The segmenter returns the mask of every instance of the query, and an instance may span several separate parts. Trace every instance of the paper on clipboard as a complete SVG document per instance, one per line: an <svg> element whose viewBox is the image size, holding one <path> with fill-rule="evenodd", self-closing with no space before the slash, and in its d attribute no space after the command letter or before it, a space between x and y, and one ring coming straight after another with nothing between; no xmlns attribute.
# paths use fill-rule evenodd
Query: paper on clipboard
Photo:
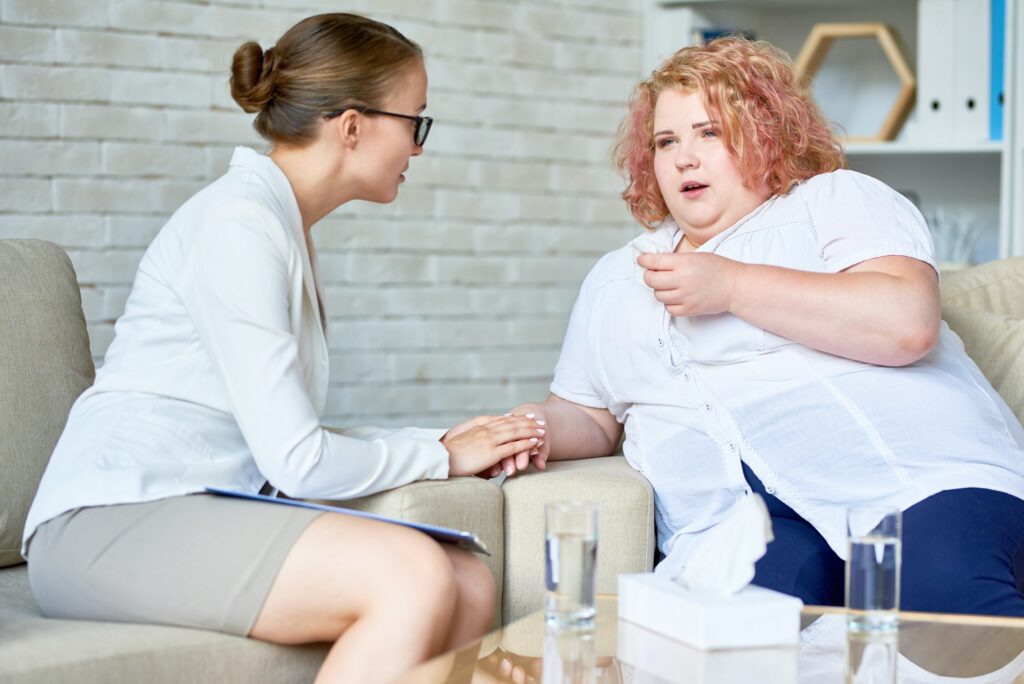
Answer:
<svg viewBox="0 0 1024 684"><path fill-rule="evenodd" d="M357 510L293 499L275 497L247 492L208 487L206 491L213 494L284 505L294 506L323 511L332 512L401 525L421 531L442 543L450 543L464 549L486 555L490 555L485 545L476 534L466 531L386 517Z"/></svg>

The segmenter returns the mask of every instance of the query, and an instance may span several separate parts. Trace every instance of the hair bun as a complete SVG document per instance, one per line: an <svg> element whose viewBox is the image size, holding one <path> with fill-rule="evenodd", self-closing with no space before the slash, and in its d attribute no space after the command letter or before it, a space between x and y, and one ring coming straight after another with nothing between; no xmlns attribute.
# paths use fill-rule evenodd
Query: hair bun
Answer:
<svg viewBox="0 0 1024 684"><path fill-rule="evenodd" d="M251 113L263 111L273 96L276 60L274 56L274 48L269 48L265 53L258 43L250 41L240 46L234 53L230 83L232 97L244 111Z"/></svg>

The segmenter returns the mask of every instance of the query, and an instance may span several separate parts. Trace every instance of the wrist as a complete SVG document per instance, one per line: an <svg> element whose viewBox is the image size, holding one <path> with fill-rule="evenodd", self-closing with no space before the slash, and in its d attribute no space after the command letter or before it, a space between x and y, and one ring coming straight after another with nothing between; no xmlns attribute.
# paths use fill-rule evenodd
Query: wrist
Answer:
<svg viewBox="0 0 1024 684"><path fill-rule="evenodd" d="M749 265L735 260L732 264L731 275L728 281L728 293L725 311L734 315L736 315L741 306L745 290L746 280Z"/></svg>

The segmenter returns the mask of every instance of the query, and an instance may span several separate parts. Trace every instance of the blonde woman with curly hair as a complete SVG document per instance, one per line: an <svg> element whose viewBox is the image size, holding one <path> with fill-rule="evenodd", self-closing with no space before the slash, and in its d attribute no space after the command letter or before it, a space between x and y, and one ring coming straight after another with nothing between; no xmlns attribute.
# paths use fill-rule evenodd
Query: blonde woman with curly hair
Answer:
<svg viewBox="0 0 1024 684"><path fill-rule="evenodd" d="M678 51L636 88L614 152L628 183L622 197L648 233L601 259L585 280L571 317L548 400L513 410L535 415L549 426L545 444L505 460L519 470L548 461L612 454L624 433L623 454L654 486L661 571L679 571L700 535L723 520L737 501L756 491L767 501L776 537L756 566L753 583L788 593L814 605L843 603L846 509L871 503L903 510L902 609L1024 616L1024 430L964 351L959 339L941 322L938 279L929 231L917 209L900 194L873 178L846 169L842 151L785 54L767 44L728 38Z"/></svg>

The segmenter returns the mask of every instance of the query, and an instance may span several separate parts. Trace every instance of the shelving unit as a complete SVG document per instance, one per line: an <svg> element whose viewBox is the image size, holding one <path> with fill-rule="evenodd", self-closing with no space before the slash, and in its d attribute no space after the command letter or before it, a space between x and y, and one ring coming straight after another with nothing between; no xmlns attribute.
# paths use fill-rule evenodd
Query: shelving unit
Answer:
<svg viewBox="0 0 1024 684"><path fill-rule="evenodd" d="M955 142L950 139L927 140L918 124L917 105L894 141L881 143L852 143L845 147L850 167L880 179L914 200L927 217L951 216L983 226L983 234L971 254L972 261L987 261L998 257L1024 255L1024 103L1019 95L1024 85L1024 74L1018 66L1024 34L1024 15L1017 0L1006 0L1005 78L1006 92L1002 141ZM693 43L696 30L704 28L729 28L754 31L758 39L768 40L795 58L814 24L826 22L882 22L897 29L907 61L917 72L918 0L649 0L645 24L644 73L648 73L677 48ZM852 40L836 43L815 79L815 96L827 118L836 122L852 136L877 130L900 84L881 52Z"/></svg>

